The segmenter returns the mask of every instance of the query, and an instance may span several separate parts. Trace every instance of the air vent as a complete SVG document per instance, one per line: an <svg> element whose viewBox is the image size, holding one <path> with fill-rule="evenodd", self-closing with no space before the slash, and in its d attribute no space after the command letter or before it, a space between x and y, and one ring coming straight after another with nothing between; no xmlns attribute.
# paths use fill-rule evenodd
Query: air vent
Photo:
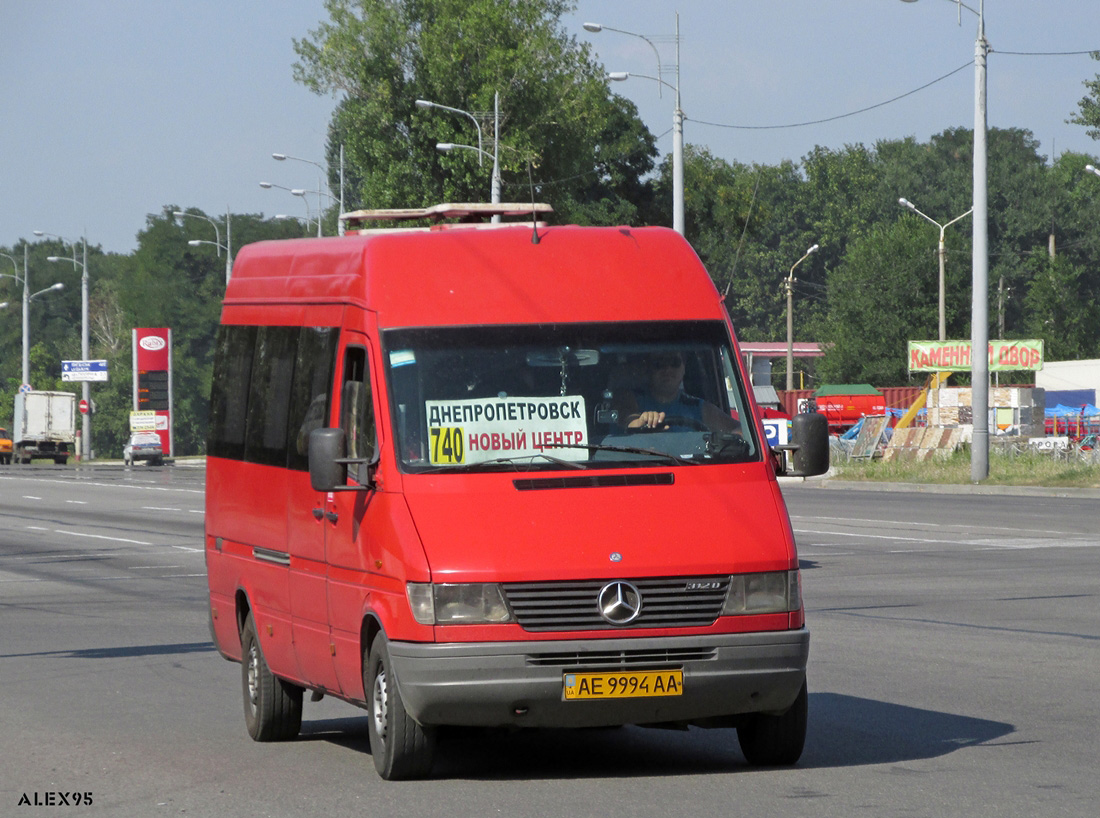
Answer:
<svg viewBox="0 0 1100 818"><path fill-rule="evenodd" d="M670 473L640 473L542 478L515 479L513 482L516 489L522 491L562 489L643 486L658 486L673 485L675 476Z"/></svg>

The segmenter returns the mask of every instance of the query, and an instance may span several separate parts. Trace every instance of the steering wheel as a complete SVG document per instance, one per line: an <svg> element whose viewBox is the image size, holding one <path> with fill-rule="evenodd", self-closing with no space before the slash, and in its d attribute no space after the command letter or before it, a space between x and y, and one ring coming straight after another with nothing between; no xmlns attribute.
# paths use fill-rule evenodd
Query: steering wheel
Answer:
<svg viewBox="0 0 1100 818"><path fill-rule="evenodd" d="M668 431L670 427L680 426L681 427L687 427L695 431L709 432L709 428L701 421L692 417L677 415L666 415L661 424L655 427L627 427L626 431L629 433L651 433L664 431Z"/></svg>

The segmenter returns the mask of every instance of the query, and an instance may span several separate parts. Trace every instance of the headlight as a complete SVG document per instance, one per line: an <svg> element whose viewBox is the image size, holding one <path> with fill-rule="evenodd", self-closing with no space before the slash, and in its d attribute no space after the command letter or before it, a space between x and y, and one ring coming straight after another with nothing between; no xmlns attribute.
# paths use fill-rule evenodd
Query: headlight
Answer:
<svg viewBox="0 0 1100 818"><path fill-rule="evenodd" d="M477 624L495 624L513 622L513 617L504 600L503 592L499 584L439 584L407 583L407 594L411 610L417 622L428 625Z"/></svg>
<svg viewBox="0 0 1100 818"><path fill-rule="evenodd" d="M801 608L800 574L798 570L790 571L732 575L730 587L721 615L738 615L775 613L797 611Z"/></svg>

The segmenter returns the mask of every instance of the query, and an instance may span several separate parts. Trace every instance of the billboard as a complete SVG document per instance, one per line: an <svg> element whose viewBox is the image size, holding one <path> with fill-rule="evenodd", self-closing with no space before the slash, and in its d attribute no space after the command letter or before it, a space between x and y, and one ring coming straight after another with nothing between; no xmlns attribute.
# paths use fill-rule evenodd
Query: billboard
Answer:
<svg viewBox="0 0 1100 818"><path fill-rule="evenodd" d="M908 346L908 371L971 371L971 341L909 341ZM1039 339L1022 340L993 340L989 342L989 371L1037 371L1043 368L1043 341Z"/></svg>
<svg viewBox="0 0 1100 818"><path fill-rule="evenodd" d="M133 411L138 414L138 426L149 426L151 417L154 429L161 438L162 450L166 456L173 456L172 427L172 348L170 328L135 328L132 333L133 381Z"/></svg>

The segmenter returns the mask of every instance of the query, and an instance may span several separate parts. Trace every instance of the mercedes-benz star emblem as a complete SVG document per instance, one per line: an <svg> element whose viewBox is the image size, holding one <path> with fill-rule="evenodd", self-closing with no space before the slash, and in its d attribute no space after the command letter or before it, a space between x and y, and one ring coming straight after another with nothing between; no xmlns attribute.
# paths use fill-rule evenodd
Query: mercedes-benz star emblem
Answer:
<svg viewBox="0 0 1100 818"><path fill-rule="evenodd" d="M638 617L641 611L642 603L641 595L637 587L627 581L615 581L607 584L600 591L597 598L597 606L602 617L611 624L624 625L629 623Z"/></svg>

